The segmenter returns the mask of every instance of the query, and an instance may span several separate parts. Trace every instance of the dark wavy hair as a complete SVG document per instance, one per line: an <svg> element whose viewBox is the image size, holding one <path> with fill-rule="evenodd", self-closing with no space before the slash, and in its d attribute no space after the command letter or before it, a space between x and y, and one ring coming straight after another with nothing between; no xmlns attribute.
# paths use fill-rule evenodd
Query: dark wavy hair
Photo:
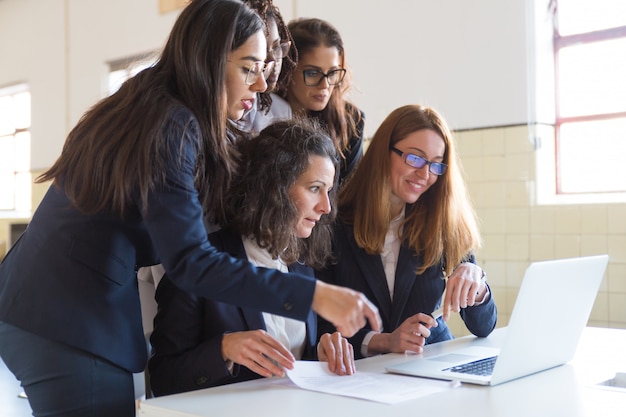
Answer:
<svg viewBox="0 0 626 417"><path fill-rule="evenodd" d="M163 178L167 163L178 158L163 152L165 140L178 140L182 144L185 137L172 138L167 136L173 113L182 105L192 112L199 130L196 135L185 133L197 142L198 154L195 183L206 213L222 213L224 195L236 166L230 142L227 138L226 65L229 54L242 45L254 34L263 30L263 23L256 13L239 1L231 0L192 0L182 11L156 64L126 81L116 93L100 101L85 114L69 134L60 157L50 169L38 178L38 182L50 180L62 185L71 202L81 211L88 214L107 211L122 215L132 207L138 194L145 210L149 193ZM184 121L187 128L193 127L193 120Z"/></svg>
<svg viewBox="0 0 626 417"><path fill-rule="evenodd" d="M294 234L299 212L289 195L289 191L303 172L309 167L310 157L315 155L329 158L335 167L334 185L337 181L339 158L335 147L329 136L322 130L317 122L307 119L295 118L291 120L277 122L265 128L257 138L237 141L237 146L242 161L238 173L234 176L227 200L227 227L244 236L253 237L259 246L266 249L274 258L280 257L285 263L290 264L297 261L313 267L323 267L330 256L331 225L335 217L335 186L331 191L331 212L323 216L313 229L311 236L305 239L299 238Z"/></svg>
<svg viewBox="0 0 626 417"><path fill-rule="evenodd" d="M301 57L314 48L321 46L338 48L340 60L340 66L348 71L342 82L334 88L327 106L321 112L309 112L311 116L318 118L329 132L338 150L342 156L349 146L350 138L359 135L357 126L361 120L361 114L356 106L349 102L345 98L351 86L351 72L347 65L343 41L337 29L325 20L314 18L302 18L290 21L288 27L294 42L292 47L293 53ZM283 76L281 71L276 92L286 99L291 81L291 77Z"/></svg>
<svg viewBox="0 0 626 417"><path fill-rule="evenodd" d="M290 41L292 46L289 53L282 60L281 77L284 77L289 83L291 80L292 73L296 66L298 57L294 46L294 41L288 28L277 6L274 5L272 0L241 0L246 4L260 16L266 27L265 31L267 36L269 30L268 25L271 20L276 23L279 35L282 41ZM258 94L259 98L259 109L263 111L269 111L272 100L270 95L271 91L266 91Z"/></svg>

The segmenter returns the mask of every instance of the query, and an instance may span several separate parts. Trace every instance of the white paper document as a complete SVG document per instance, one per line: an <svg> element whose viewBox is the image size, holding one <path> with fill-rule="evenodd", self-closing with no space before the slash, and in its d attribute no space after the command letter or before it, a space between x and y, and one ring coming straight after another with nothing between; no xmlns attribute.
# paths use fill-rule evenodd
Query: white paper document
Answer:
<svg viewBox="0 0 626 417"><path fill-rule="evenodd" d="M293 370L286 370L288 376L294 384L304 389L337 395L353 397L384 403L392 404L421 397L455 388L460 384L447 381L435 380L383 373L357 372L353 375L339 376L330 372L326 362L308 361L296 361Z"/></svg>

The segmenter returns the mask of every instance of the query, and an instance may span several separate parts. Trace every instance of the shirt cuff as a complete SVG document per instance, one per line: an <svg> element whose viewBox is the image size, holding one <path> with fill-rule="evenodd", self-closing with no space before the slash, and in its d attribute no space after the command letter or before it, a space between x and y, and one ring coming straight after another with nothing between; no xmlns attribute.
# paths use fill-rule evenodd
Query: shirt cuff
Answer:
<svg viewBox="0 0 626 417"><path fill-rule="evenodd" d="M371 332L367 333L363 339L361 347L361 353L363 357L368 357L368 346L370 341L374 335L379 334L378 332L370 331Z"/></svg>
<svg viewBox="0 0 626 417"><path fill-rule="evenodd" d="M489 301L491 292L489 286L486 284L485 283L486 290L484 295L482 299L480 300L475 300L474 306L478 306L483 304L488 301Z"/></svg>
<svg viewBox="0 0 626 417"><path fill-rule="evenodd" d="M233 375L234 367L234 362L231 360L226 360L225 363L226 367L228 371L231 375L231 376Z"/></svg>

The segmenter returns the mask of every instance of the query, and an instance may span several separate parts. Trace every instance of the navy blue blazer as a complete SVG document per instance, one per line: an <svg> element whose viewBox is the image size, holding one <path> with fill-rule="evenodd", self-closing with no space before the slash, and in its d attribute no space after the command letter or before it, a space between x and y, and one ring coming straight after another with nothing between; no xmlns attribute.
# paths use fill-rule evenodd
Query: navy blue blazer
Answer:
<svg viewBox="0 0 626 417"><path fill-rule="evenodd" d="M203 210L194 185L194 175L199 145L198 124L191 112L181 106L166 126L166 140L161 150L170 160L164 175L164 182L149 194L147 215L143 216L139 196L124 218L104 213L85 215L74 208L64 192L62 184L50 188L37 209L27 229L0 264L0 320L46 338L70 345L106 359L132 372L142 371L147 363L146 341L143 334L136 272L139 267L162 263L171 280L182 289L206 297L235 303L303 321L308 316L315 288L315 280L311 277L292 274L286 275L272 269L256 268L246 261L235 259L217 250L209 243L203 221Z"/></svg>
<svg viewBox="0 0 626 417"><path fill-rule="evenodd" d="M443 276L443 264L430 267L422 275L416 275L415 271L421 264L421 258L405 245L401 245L396 270L393 300L390 296L382 261L380 255L370 255L358 246L354 238L353 227L337 221L334 232L333 249L336 260L325 269L316 271L316 276L326 282L351 288L362 292L378 307L385 332L392 332L402 324L405 319L418 313L429 314L439 307L445 287ZM497 318L495 301L491 298L481 305L461 309L460 314L469 331L478 336L488 336L495 327ZM437 327L431 328L431 336L426 340L426 344L452 339L453 335L441 317ZM361 347L363 339L371 329L369 323L349 340L355 348L355 357L362 358ZM318 332L333 332L336 328L320 317ZM475 262L473 255L469 261Z"/></svg>
<svg viewBox="0 0 626 417"><path fill-rule="evenodd" d="M267 330L261 311L205 299L182 291L174 286L166 275L159 284L156 294L158 305L158 312L154 321L154 329L151 339L153 354L148 364L152 391L156 396L166 395L254 379L262 377L245 367L235 363L232 376L227 368L222 356L221 347L224 333L260 329ZM240 236L229 231L221 230L212 234L208 237L215 247L238 258L248 259ZM316 315L311 311L306 320L307 338L302 359L317 359L316 331L317 325ZM298 272L313 276L312 268L297 263L289 267L290 271Z"/></svg>

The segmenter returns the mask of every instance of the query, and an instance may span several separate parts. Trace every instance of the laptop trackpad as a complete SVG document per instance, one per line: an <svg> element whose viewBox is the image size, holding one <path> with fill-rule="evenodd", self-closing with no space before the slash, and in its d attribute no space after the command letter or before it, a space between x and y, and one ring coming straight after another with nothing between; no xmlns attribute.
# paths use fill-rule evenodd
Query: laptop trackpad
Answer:
<svg viewBox="0 0 626 417"><path fill-rule="evenodd" d="M433 363L437 362L444 363L448 366L453 366L459 364L470 362L498 355L499 353L499 348L476 346L472 346L459 349L455 352L443 353L439 355L426 358L429 362Z"/></svg>
<svg viewBox="0 0 626 417"><path fill-rule="evenodd" d="M449 363L468 362L476 359L476 356L470 355L456 354L452 353L450 354L446 354L439 356L428 358L428 360Z"/></svg>

